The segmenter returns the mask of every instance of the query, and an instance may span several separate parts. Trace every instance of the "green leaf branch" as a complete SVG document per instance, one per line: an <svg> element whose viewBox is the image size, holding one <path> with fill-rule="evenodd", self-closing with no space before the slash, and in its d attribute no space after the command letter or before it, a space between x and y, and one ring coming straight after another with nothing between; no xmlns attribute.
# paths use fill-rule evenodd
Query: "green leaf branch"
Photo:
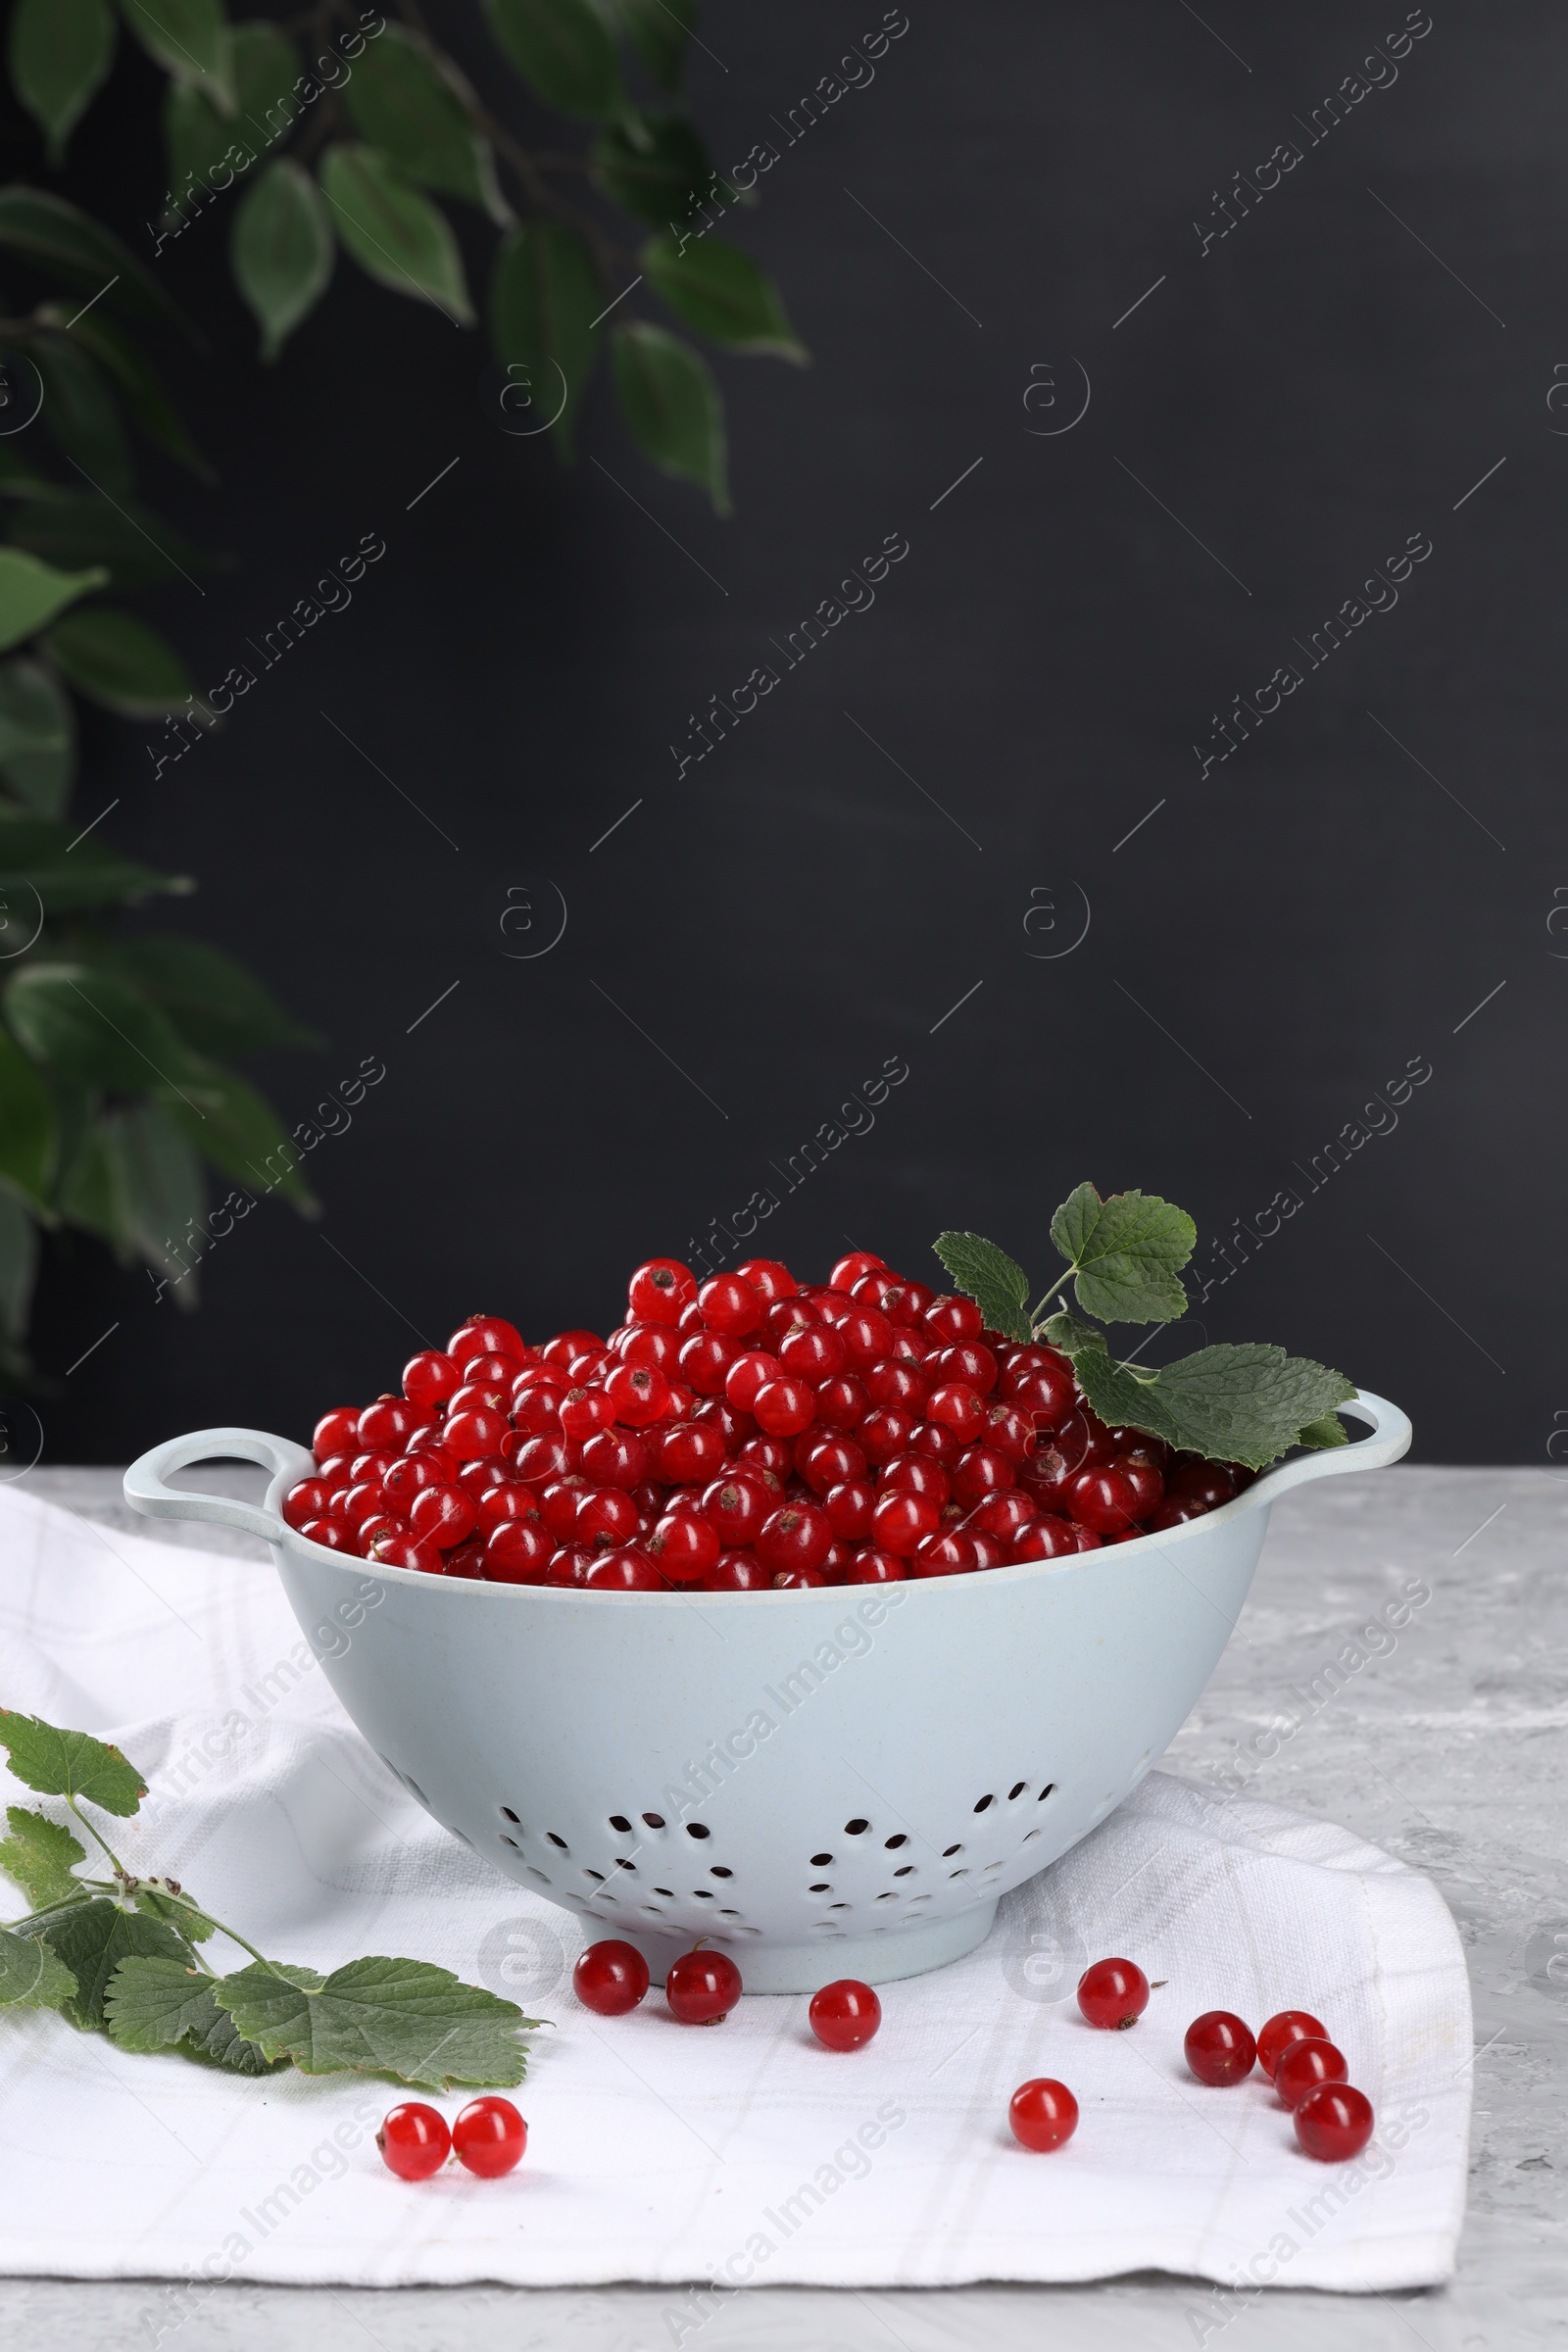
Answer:
<svg viewBox="0 0 1568 2352"><path fill-rule="evenodd" d="M111 1877L80 1874L88 1853L72 1829L36 1809L10 1806L0 1867L26 1893L33 1909L0 1928L0 2009L54 2009L78 2029L102 2032L127 2052L170 2051L242 2077L273 2073L291 2064L306 2074L364 2072L437 2092L461 2085L510 2087L523 2079L527 2052L518 2034L545 2022L427 1962L373 1956L350 1962L324 1977L311 1968L270 1960L235 1929L214 1918L172 1878L132 1876L81 1805L122 1817L134 1816L146 1791L141 1776L114 1746L20 1713L0 1710L0 1736L14 1778L36 1792L60 1798L108 1860ZM200 1946L224 1936L249 1957L249 1964L227 1974L209 1963Z"/></svg>
<svg viewBox="0 0 1568 2352"><path fill-rule="evenodd" d="M970 1232L944 1232L932 1247L957 1290L975 1300L990 1330L1020 1343L1041 1340L1069 1358L1087 1404L1106 1425L1136 1427L1182 1450L1258 1470L1296 1446L1323 1448L1348 1442L1334 1408L1356 1396L1354 1385L1335 1370L1268 1344L1214 1345L1155 1369L1112 1357L1103 1323L1163 1324L1180 1318L1189 1303L1180 1277L1196 1247L1196 1226L1185 1211L1135 1190L1102 1199L1092 1184L1083 1183L1060 1204L1051 1221L1050 1238L1066 1266L1032 1309L1026 1305L1031 1286L1022 1267L996 1244ZM1070 1286L1079 1312L1053 1305Z"/></svg>

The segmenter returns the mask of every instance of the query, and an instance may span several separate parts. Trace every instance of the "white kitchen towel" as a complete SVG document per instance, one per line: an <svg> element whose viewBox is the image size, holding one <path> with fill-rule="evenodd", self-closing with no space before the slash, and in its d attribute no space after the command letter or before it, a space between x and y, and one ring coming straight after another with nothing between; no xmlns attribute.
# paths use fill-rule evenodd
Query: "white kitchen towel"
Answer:
<svg viewBox="0 0 1568 2352"><path fill-rule="evenodd" d="M881 2286L1082 2279L1153 2267L1220 2281L1368 2290L1435 2283L1450 2275L1463 2205L1473 2038L1466 1974L1450 1916L1428 1881L1337 1826L1154 1774L1072 1854L1004 1901L991 1938L965 1961L884 1988L881 2033L858 2053L831 2055L808 2035L804 1997L749 1996L719 2029L681 2028L657 1990L625 2020L590 2017L569 1989L577 1921L496 1875L411 1801L339 1709L267 1565L177 1548L96 1526L13 1491L0 1493L0 1703L116 1740L142 1771L151 1794L113 1838L131 1870L170 1872L271 1956L324 1969L372 1951L433 1960L546 2016L518 2100L531 2132L522 2169L492 2183L452 2169L425 2184L402 2184L381 2166L372 2133L397 2092L365 2077L230 2079L172 2055L131 2056L49 2014L0 2014L0 2272L147 2277L151 2338L192 2315L217 2278L355 2284L665 2282L676 2345L746 2283ZM1309 2161L1260 2075L1229 2090L1201 2087L1184 2068L1182 2034L1197 2013L1224 2006L1254 2024L1291 2005L1324 2020L1379 2115L1372 2147L1348 2167ZM1092 2032L1071 1996L1084 1964L1127 1954L1162 1984L1133 2031ZM1082 2108L1076 2137L1053 2155L1025 2153L1006 2128L1011 2090L1033 2075L1066 2081Z"/></svg>

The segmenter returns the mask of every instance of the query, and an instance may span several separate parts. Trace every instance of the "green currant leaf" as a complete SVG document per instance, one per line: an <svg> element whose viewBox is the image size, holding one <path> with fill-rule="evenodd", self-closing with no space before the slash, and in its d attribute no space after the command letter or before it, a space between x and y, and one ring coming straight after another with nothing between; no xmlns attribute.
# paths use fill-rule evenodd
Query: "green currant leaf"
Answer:
<svg viewBox="0 0 1568 2352"><path fill-rule="evenodd" d="M1328 1413L1304 1425L1298 1433L1298 1444L1316 1449L1330 1449L1349 1444L1349 1437L1336 1413Z"/></svg>
<svg viewBox="0 0 1568 2352"><path fill-rule="evenodd" d="M399 173L394 164L369 146L340 144L327 148L319 168L320 188L331 208L337 238L366 273L389 290L431 303L452 320L470 326L474 321L458 244L445 215Z"/></svg>
<svg viewBox="0 0 1568 2352"><path fill-rule="evenodd" d="M132 1898L139 1910L163 1921L192 1944L201 1944L218 1932L217 1923L192 1906L188 1896L179 1899L183 1893L178 1882L155 1876L135 1882Z"/></svg>
<svg viewBox="0 0 1568 2352"><path fill-rule="evenodd" d="M345 102L357 131L370 145L389 157L407 177L422 185L465 198L504 223L513 217L498 189L490 144L476 133L443 61L415 34L392 24L365 48L345 88Z"/></svg>
<svg viewBox="0 0 1568 2352"><path fill-rule="evenodd" d="M288 337L316 306L331 279L336 252L329 211L315 182L298 163L285 157L268 165L245 194L235 214L230 240L230 265L239 292L262 327L262 360L274 363Z"/></svg>
<svg viewBox="0 0 1568 2352"><path fill-rule="evenodd" d="M12 1805L6 1810L10 1837L0 1842L0 1868L24 1888L36 1911L55 1904L86 1899L86 1892L73 1875L74 1865L85 1859L85 1849L66 1827L31 1809Z"/></svg>
<svg viewBox="0 0 1568 2352"><path fill-rule="evenodd" d="M179 1960L164 1956L129 1956L118 1965L106 1995L106 2021L111 2039L126 2051L146 2053L168 2048L245 2077L275 2073L290 2062L286 2058L271 2060L240 2034L231 2015L215 1997L213 1980Z"/></svg>
<svg viewBox="0 0 1568 2352"><path fill-rule="evenodd" d="M58 1729L34 1717L0 1709L0 1744L7 1748L13 1777L39 1793L84 1799L122 1818L135 1814L147 1790L143 1779L117 1748L81 1732Z"/></svg>
<svg viewBox="0 0 1568 2352"><path fill-rule="evenodd" d="M64 2003L65 2014L76 2026L98 2030L105 2025L105 1992L122 1961L131 1955L159 1956L190 1964L190 1946L163 1923L102 1896L55 1913L42 1922L28 1924L27 1935L44 1940L75 1980L75 1991Z"/></svg>
<svg viewBox="0 0 1568 2352"><path fill-rule="evenodd" d="M1020 1265L995 1244L971 1232L948 1231L940 1235L932 1247L958 1291L972 1298L980 1308L987 1326L1022 1343L1031 1337L1028 1311L1028 1279Z"/></svg>
<svg viewBox="0 0 1568 2352"><path fill-rule="evenodd" d="M515 2005L480 1988L463 1984L448 1971L426 1963L376 1956L352 1962L321 1981L314 1972L256 1964L220 1982L215 1992L243 2034L271 2058L288 2055L305 2074L356 2071L388 2074L418 2087L444 2091L456 2083L510 2086L522 2081L527 2057L516 2032L542 2022L524 2018Z"/></svg>
<svg viewBox="0 0 1568 2352"><path fill-rule="evenodd" d="M722 405L717 386L703 359L684 342L650 323L638 321L616 327L613 344L614 384L623 416L647 457L665 473L693 480L709 490L716 514L726 517L731 512L726 480L726 447Z"/></svg>
<svg viewBox="0 0 1568 2352"><path fill-rule="evenodd" d="M1151 1322L1171 1320L1185 1313L1188 1301L1177 1273L1190 1259L1197 1239L1194 1221L1174 1205L1135 1190L1102 1200L1092 1184L1084 1183L1055 1210L1051 1229L1052 1241L1073 1270L1075 1295L1083 1311L1106 1321Z"/></svg>
<svg viewBox="0 0 1568 2352"><path fill-rule="evenodd" d="M0 1930L0 2007L64 2009L77 1991L74 1978L47 1942Z"/></svg>
<svg viewBox="0 0 1568 2352"><path fill-rule="evenodd" d="M1103 1335L1062 1313L1049 1319L1044 1337L1070 1355L1081 1390L1094 1412L1106 1424L1135 1426L1205 1458L1262 1468L1297 1444L1334 1444L1319 1431L1335 1405L1354 1397L1355 1387L1339 1372L1267 1344L1208 1347L1152 1372L1117 1363L1108 1356Z"/></svg>

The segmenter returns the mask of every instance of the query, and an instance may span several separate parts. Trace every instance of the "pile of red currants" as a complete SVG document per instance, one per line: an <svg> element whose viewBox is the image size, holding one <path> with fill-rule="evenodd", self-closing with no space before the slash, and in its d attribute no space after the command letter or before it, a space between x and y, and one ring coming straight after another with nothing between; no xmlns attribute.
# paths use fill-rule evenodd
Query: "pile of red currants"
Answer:
<svg viewBox="0 0 1568 2352"><path fill-rule="evenodd" d="M944 1576L1067 1555L1177 1526L1230 1501L1254 1473L1182 1454L1132 1428L1105 1428L1084 1404L1065 1355L988 1332L975 1302L895 1275L872 1253L843 1257L824 1286L802 1286L782 1264L759 1258L702 1283L674 1259L648 1260L630 1278L627 1320L607 1338L572 1329L532 1347L508 1320L476 1314L439 1350L420 1351L404 1368L402 1395L327 1411L315 1430L316 1470L285 1496L283 1518L311 1541L389 1566L472 1579L614 1592L781 1590Z"/></svg>

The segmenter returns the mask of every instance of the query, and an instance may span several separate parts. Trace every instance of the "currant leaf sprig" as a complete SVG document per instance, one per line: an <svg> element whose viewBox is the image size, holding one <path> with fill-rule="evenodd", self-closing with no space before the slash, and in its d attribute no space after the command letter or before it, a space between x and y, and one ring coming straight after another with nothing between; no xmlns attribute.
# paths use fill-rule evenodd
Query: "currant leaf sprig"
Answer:
<svg viewBox="0 0 1568 2352"><path fill-rule="evenodd" d="M292 2063L303 2073L368 2072L437 2092L457 2084L512 2086L523 2080L527 2053L518 2034L545 2022L430 1963L377 1956L352 1961L324 1977L311 1968L270 1961L236 1931L206 1913L174 1878L132 1876L80 1806L84 1802L122 1818L135 1814L146 1791L144 1780L115 1746L21 1713L0 1710L0 1739L15 1778L39 1794L59 1797L109 1862L111 1878L80 1875L89 1852L70 1827L33 1808L11 1806L0 1850L0 1868L23 1888L34 1908L0 1930L0 2008L47 2008L133 2052L171 2051L242 2077L271 2074ZM199 1947L220 1935L249 1955L249 1963L226 1975L209 1964Z"/></svg>
<svg viewBox="0 0 1568 2352"><path fill-rule="evenodd" d="M1170 1323L1185 1313L1188 1301L1180 1277L1197 1242L1195 1221L1172 1203L1135 1190L1102 1199L1091 1183L1083 1183L1055 1210L1049 1232L1066 1268L1032 1309L1027 1306L1031 1286L1022 1266L997 1245L971 1232L944 1232L932 1247L957 1289L975 1299L989 1328L1022 1344L1040 1339L1068 1356L1087 1404L1107 1425L1136 1427L1184 1451L1259 1470L1296 1446L1323 1448L1348 1442L1334 1407L1354 1397L1355 1386L1336 1370L1268 1344L1212 1345L1156 1369L1113 1357L1102 1323ZM1079 1313L1061 1305L1047 1313L1070 1284Z"/></svg>

